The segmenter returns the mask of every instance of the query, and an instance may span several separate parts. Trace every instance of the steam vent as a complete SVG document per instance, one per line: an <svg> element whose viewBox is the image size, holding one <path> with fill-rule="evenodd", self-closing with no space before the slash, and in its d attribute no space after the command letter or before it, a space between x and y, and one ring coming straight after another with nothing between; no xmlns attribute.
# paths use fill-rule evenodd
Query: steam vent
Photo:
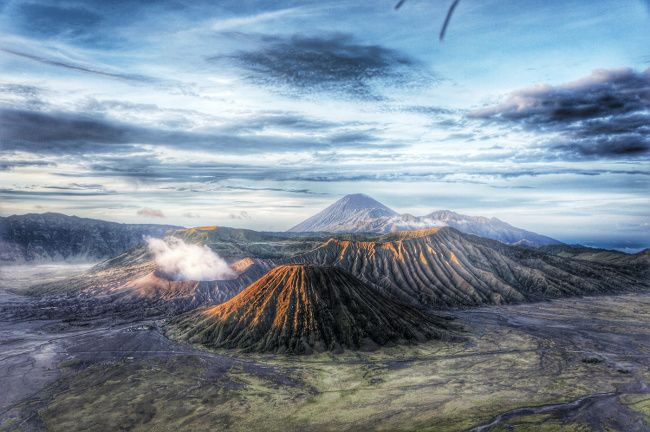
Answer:
<svg viewBox="0 0 650 432"><path fill-rule="evenodd" d="M189 313L176 320L175 325L185 340L214 348L236 348L246 351L299 354L327 351L339 352L345 349L370 350L389 343L424 341L430 339L454 339L454 333L448 320L430 315L386 297L343 270L332 267L322 267L306 265L285 265L273 269L228 302L209 308Z"/></svg>

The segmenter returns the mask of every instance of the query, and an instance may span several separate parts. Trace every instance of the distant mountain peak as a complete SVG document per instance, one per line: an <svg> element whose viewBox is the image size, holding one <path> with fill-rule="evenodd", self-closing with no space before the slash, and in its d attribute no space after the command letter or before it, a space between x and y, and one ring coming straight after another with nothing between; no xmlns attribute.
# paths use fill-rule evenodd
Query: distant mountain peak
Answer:
<svg viewBox="0 0 650 432"><path fill-rule="evenodd" d="M352 232L359 231L359 227L378 218L387 218L399 216L398 213L371 197L364 194L358 193L345 196L310 218L297 225L289 230L291 232L343 232L348 231Z"/></svg>
<svg viewBox="0 0 650 432"><path fill-rule="evenodd" d="M334 207L357 210L368 209L381 209L391 213L398 214L396 212L373 198L365 194L359 193L355 194L348 194L329 207Z"/></svg>
<svg viewBox="0 0 650 432"><path fill-rule="evenodd" d="M409 214L399 214L366 194L357 193L345 196L315 215L307 219L289 230L291 232L371 233L386 233L421 229L445 226L450 226L462 232L501 241L508 244L524 244L536 246L561 243L554 239L515 227L495 217L471 216L460 214L451 210L438 210L420 217Z"/></svg>

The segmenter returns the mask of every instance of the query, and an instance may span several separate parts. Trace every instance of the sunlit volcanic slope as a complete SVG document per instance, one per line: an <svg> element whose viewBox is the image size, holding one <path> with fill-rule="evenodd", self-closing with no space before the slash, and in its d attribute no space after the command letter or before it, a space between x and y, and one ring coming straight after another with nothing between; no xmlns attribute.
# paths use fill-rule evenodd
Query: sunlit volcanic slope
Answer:
<svg viewBox="0 0 650 432"><path fill-rule="evenodd" d="M646 288L650 285L647 268L616 266L600 262L591 262L563 257L524 247L508 246L500 242L462 233L452 228L444 227L418 231L396 233L365 241L351 241L332 239L313 251L294 257L293 262L339 267L351 273L380 291L414 304L441 307L470 306L538 300L564 296L619 292Z"/></svg>
<svg viewBox="0 0 650 432"><path fill-rule="evenodd" d="M423 313L412 307L401 304L375 291L350 274L338 268L303 265L283 265L275 268L228 302L207 309L194 311L176 320L173 324L179 330L182 337L190 341L217 348L237 348L247 351L302 354L325 351L339 351L343 349L372 349L391 342L422 341L433 338L452 339L454 335L448 320Z"/></svg>
<svg viewBox="0 0 650 432"><path fill-rule="evenodd" d="M245 258L234 262L230 265L236 274L231 279L202 281L192 280L176 280L158 269L144 248L141 248L103 262L81 275L31 287L32 294L41 295L66 295L76 297L91 298L112 303L114 307L121 311L130 310L139 307L145 315L178 313L203 305L221 303L233 297L262 276L275 265L274 261ZM103 303L103 310L112 308Z"/></svg>

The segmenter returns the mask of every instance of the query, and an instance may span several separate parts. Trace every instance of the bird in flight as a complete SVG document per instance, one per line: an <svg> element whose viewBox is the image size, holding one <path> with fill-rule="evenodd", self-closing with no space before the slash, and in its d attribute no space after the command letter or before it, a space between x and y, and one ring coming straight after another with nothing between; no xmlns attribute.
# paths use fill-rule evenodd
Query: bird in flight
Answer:
<svg viewBox="0 0 650 432"><path fill-rule="evenodd" d="M451 18L453 14L455 9L460 1L461 0L454 0L449 8L439 35L439 40L441 41L443 40ZM399 10L405 2L407 0L401 0L394 6L395 10Z"/></svg>

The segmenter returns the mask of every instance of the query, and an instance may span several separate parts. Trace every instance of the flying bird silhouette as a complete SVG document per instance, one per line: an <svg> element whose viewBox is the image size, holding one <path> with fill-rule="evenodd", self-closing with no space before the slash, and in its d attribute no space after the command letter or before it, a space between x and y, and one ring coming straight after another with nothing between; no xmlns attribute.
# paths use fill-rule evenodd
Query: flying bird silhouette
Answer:
<svg viewBox="0 0 650 432"><path fill-rule="evenodd" d="M451 18L460 0L454 0L449 8L441 30L439 34L439 40L442 41L444 37ZM394 9L399 10L405 2L407 0L399 0L399 2L395 5Z"/></svg>

